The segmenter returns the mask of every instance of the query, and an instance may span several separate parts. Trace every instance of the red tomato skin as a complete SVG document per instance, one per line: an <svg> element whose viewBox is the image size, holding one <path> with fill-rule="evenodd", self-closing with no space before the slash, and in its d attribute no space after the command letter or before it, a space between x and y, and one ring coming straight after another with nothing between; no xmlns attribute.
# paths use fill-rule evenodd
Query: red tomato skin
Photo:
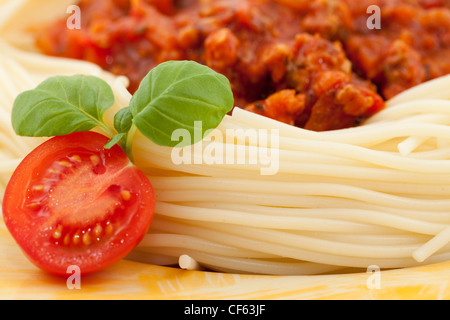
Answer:
<svg viewBox="0 0 450 320"><path fill-rule="evenodd" d="M109 150L102 148L109 139L104 136L94 132L80 132L65 136L55 137L50 139L39 146L24 158L13 174L7 186L2 206L5 225L30 261L40 268L50 273L67 277L67 268L74 265L79 267L82 275L88 274L99 271L113 264L127 256L144 237L151 224L153 218L155 203L153 187L145 174L131 163L121 148L117 144ZM133 213L125 216L126 225L121 226L109 239L100 245L88 246L74 249L58 246L48 241L51 237L54 230L47 227L42 227L45 219L30 219L30 210L24 206L26 196L32 182L42 176L43 172L39 166L47 161L53 160L54 155L63 155L72 150L80 151L80 146L84 150L105 154L105 162L108 172L118 174L119 178L131 192L136 200L133 205Z"/></svg>

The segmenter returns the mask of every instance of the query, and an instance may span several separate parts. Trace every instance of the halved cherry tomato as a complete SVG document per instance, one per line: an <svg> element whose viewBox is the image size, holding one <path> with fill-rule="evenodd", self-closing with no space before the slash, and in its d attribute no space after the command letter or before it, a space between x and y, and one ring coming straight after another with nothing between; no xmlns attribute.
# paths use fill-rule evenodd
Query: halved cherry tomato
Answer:
<svg viewBox="0 0 450 320"><path fill-rule="evenodd" d="M153 188L145 174L133 165L118 144L108 150L102 147L109 141L105 136L92 132L83 132L52 138L36 148L23 160L14 173L8 184L3 201L3 212L5 224L22 249L32 262L41 268L54 274L65 275L69 266L79 266L82 275L98 271L125 257L142 239L150 226L153 217L155 204Z"/></svg>

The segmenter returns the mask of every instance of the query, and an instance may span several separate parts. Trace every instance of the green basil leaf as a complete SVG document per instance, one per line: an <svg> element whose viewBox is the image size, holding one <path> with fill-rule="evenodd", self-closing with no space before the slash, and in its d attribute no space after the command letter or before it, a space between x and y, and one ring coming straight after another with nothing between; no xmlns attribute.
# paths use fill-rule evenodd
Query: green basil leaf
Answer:
<svg viewBox="0 0 450 320"><path fill-rule="evenodd" d="M162 146L180 146L179 141L172 141L172 132L178 129L186 129L190 134L192 144L198 142L194 133L195 121L201 121L202 127L202 138L205 130L214 129L219 125L223 118L232 108L234 104L234 99L230 84L226 77L214 71L208 67L192 61L167 61L152 69L142 81L140 86L131 99L130 108L133 118L133 123L142 134L155 143Z"/></svg>
<svg viewBox="0 0 450 320"><path fill-rule="evenodd" d="M133 119L133 115L132 115L129 107L128 107L120 109L115 115L114 118L114 126L118 133L127 133L130 129L133 123L132 121Z"/></svg>
<svg viewBox="0 0 450 320"><path fill-rule="evenodd" d="M66 135L74 132L87 131L97 126L105 128L110 132L111 130L103 123L103 113L114 104L114 96L112 90L106 82L94 76L76 75L74 76L58 76L47 79L34 89L21 93L14 102L12 113L12 124L15 131L18 135L36 137Z"/></svg>

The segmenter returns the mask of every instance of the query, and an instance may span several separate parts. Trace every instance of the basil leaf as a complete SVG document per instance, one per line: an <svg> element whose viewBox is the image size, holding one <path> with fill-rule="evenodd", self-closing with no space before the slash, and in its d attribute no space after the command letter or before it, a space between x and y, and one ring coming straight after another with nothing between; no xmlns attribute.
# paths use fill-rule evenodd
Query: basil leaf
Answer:
<svg viewBox="0 0 450 320"><path fill-rule="evenodd" d="M132 120L133 120L133 116L132 115L129 107L128 107L120 109L115 115L114 118L114 126L118 133L127 133L130 129L133 123Z"/></svg>
<svg viewBox="0 0 450 320"><path fill-rule="evenodd" d="M185 129L190 133L191 141L183 141L186 145L198 142L194 134L194 121L202 121L202 135L207 130L216 128L220 123L225 115L233 108L234 99L230 84L226 77L214 71L208 67L192 61L167 61L152 69L142 81L140 86L131 99L130 108L133 118L133 123L142 134L155 143L162 146L180 146L179 141L172 141L172 132L178 129Z"/></svg>
<svg viewBox="0 0 450 320"><path fill-rule="evenodd" d="M17 135L36 137L66 135L74 132L87 131L97 126L101 126L110 133L112 131L103 123L103 113L114 104L114 96L112 90L106 82L93 76L76 75L74 76L58 76L47 79L34 89L21 93L15 100L12 111L12 125Z"/></svg>

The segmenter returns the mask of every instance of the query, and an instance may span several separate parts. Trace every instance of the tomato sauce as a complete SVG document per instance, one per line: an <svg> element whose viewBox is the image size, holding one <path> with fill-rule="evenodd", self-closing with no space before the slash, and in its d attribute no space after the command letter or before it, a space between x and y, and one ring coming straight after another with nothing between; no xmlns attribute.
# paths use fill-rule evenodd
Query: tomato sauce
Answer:
<svg viewBox="0 0 450 320"><path fill-rule="evenodd" d="M354 64L354 68L365 78L376 84L385 100L391 98L405 90L421 83L450 73L450 0L420 0L416 1L396 0L365 0L359 2L359 7L353 5L354 26L353 31L343 39L348 57ZM360 12L370 4L375 4L380 7L381 17L381 30L369 30L366 26L365 16ZM349 3L355 3L351 0L345 0Z"/></svg>
<svg viewBox="0 0 450 320"><path fill-rule="evenodd" d="M237 106L289 124L317 131L329 130L355 126L383 108L386 100L415 85L450 72L450 2L446 0L327 0L130 0L79 0L82 17L82 28L77 30L68 30L65 19L54 23L38 34L37 45L45 54L68 57L90 61L117 75L126 75L130 80L129 90L134 93L142 78L156 65L164 61L186 59L200 62L225 75L230 81ZM381 10L381 29L369 29L366 22L370 15L365 10L375 3Z"/></svg>

